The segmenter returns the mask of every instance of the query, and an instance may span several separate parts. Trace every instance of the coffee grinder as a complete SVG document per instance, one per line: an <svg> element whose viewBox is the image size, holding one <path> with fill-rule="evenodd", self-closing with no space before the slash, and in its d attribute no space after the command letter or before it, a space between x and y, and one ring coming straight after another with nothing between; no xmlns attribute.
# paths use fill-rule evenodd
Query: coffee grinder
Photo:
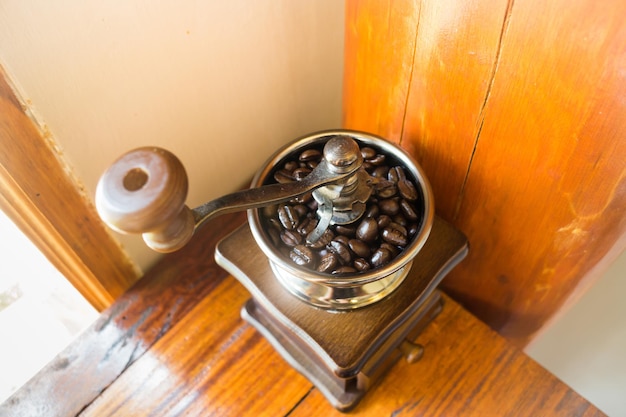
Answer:
<svg viewBox="0 0 626 417"><path fill-rule="evenodd" d="M180 250L207 220L224 213L248 209L248 222L220 241L215 254L217 262L247 288L252 296L242 308L242 317L256 328L286 361L317 387L334 407L341 411L349 411L359 402L373 384L401 357L414 364L422 357L423 347L413 342L417 336L442 309L442 298L436 288L445 275L467 255L468 243L463 234L435 215L431 188L420 166L401 148L382 138L368 133L342 129L318 132L298 139L275 152L253 178L251 188L223 196L193 209L185 205L188 186L185 170L178 158L164 149L152 147L140 148L127 153L114 162L101 177L96 190L96 205L101 218L113 229L125 233L141 233L147 245L160 253Z"/></svg>

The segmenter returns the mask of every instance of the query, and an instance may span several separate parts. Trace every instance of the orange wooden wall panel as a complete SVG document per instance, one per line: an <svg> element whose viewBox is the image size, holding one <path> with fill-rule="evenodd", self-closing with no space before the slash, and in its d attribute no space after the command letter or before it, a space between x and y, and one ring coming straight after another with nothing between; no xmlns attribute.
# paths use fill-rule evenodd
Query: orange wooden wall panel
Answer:
<svg viewBox="0 0 626 417"><path fill-rule="evenodd" d="M355 128L379 135L397 143L401 140L404 113L410 80L419 12L419 2L415 0L402 0L395 2L369 1L347 1L346 19L345 68L343 90L344 97L349 97L349 109L345 111L343 123L345 128Z"/></svg>
<svg viewBox="0 0 626 417"><path fill-rule="evenodd" d="M471 254L444 282L444 289L494 328L523 347L590 278L590 271L626 242L626 78L626 27L622 22L626 12L626 1L596 2L589 0L543 2L538 0L466 2L428 0L405 10L415 14L414 20L403 18L398 25L417 25L389 35L389 12L364 2L348 1L347 15L344 102L345 127L372 131L400 144L418 159L434 187L436 211L468 235ZM379 31L386 36L406 36L404 46L390 56L389 46L403 43L399 37L386 44L367 40L380 38ZM394 86L403 85L404 105L397 90L389 87L379 75L384 71ZM351 26L355 20L371 22L365 35ZM379 55L396 59L381 62ZM403 16L394 4L394 16ZM409 76L406 85L398 79Z"/></svg>

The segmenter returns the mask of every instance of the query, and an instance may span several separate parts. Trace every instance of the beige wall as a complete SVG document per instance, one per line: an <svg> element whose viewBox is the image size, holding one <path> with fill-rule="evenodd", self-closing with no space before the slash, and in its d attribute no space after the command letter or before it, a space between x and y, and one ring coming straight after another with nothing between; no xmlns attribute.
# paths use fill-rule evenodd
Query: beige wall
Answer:
<svg viewBox="0 0 626 417"><path fill-rule="evenodd" d="M176 153L186 166L190 182L189 206L194 206L243 186L272 152L283 143L312 131L340 127L344 5L341 1L241 0L192 2L188 1L83 1L7 0L0 3L0 61L41 122L47 126L89 195L93 195L99 175L118 155L137 146L154 145L166 147ZM130 254L143 269L156 259L137 237L122 239Z"/></svg>

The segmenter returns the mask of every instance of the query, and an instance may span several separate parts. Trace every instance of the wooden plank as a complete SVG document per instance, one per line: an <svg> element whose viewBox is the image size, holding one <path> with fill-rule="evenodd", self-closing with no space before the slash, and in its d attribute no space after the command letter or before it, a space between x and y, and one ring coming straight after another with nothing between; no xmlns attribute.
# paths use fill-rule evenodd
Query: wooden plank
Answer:
<svg viewBox="0 0 626 417"><path fill-rule="evenodd" d="M243 287L216 265L213 255L216 241L242 223L243 215L227 215L211 222L181 251L164 257L161 262L102 315L100 319L33 380L0 407L0 415L22 416L195 415L339 415L303 377L289 367L260 335L239 318L239 309L248 295ZM364 415L414 414L431 415L552 415L583 416L601 415L595 408L453 301L447 298L442 314L435 319L418 340L426 349L424 358L414 366L399 362L369 393L353 413Z"/></svg>
<svg viewBox="0 0 626 417"><path fill-rule="evenodd" d="M28 417L36 415L59 416L75 415L85 408L171 328L184 317L226 277L227 273L216 265L214 258L215 245L220 238L242 224L246 216L242 213L223 216L207 223L183 250L165 256L136 284L101 315L99 319L22 388L0 406L0 415L9 415L17 417Z"/></svg>
<svg viewBox="0 0 626 417"><path fill-rule="evenodd" d="M430 415L463 416L537 416L543 415L571 417L578 416L602 416L601 412L528 357L513 347L500 336L473 317L452 300L446 297L446 303L442 312L416 340L426 348L422 361L412 364L401 361L367 394L363 400L350 414L356 416L379 416L384 415L401 416ZM338 416L345 415L331 408L319 391L313 389L289 417L320 415L327 416Z"/></svg>
<svg viewBox="0 0 626 417"><path fill-rule="evenodd" d="M405 107L409 88L419 11L419 2L415 0L405 0L390 2L368 1L346 1L346 14L343 93L349 100L344 100L343 111L343 124L344 128L360 130L379 135L397 143L400 141Z"/></svg>
<svg viewBox="0 0 626 417"><path fill-rule="evenodd" d="M491 92L484 111L484 121L455 224L468 235L473 251L463 265L450 276L445 288L479 317L520 346L524 346L567 301L578 296L578 291L596 277L590 273L616 245L626 247L626 87L622 73L626 63L626 27L623 23L626 7L623 1L594 2L585 0L544 2L519 0L513 6Z"/></svg>
<svg viewBox="0 0 626 417"><path fill-rule="evenodd" d="M492 79L496 68L503 27L508 11L508 0L484 0L469 2L449 0L422 2L410 87L401 145L413 155L424 169L432 185L437 213L444 218L450 220L454 219L481 126L484 106L490 92Z"/></svg>
<svg viewBox="0 0 626 417"><path fill-rule="evenodd" d="M395 5L393 14L380 5L348 1L347 26L346 45L344 115L346 126L385 135L417 157L434 187L436 213L466 233L470 242L470 257L444 282L444 289L483 320L522 347L568 303L575 299L626 246L626 104L626 86L622 76L626 54L625 2L616 0L600 4L589 0L542 2L536 0L459 2L422 1L421 5ZM394 50L403 37L405 46ZM404 30L387 30L397 26Z"/></svg>
<svg viewBox="0 0 626 417"><path fill-rule="evenodd" d="M240 309L249 296L245 288L232 277L224 281L192 310L144 355L131 366L92 404L80 414L85 417L94 416L100 417L125 415L218 415L231 416L286 415L311 388L311 384L293 370L252 327L244 323L240 316Z"/></svg>
<svg viewBox="0 0 626 417"><path fill-rule="evenodd" d="M8 82L5 72L0 67L0 207L11 219L37 246L51 262L81 293L99 311L108 306L138 279L139 273L117 242L105 228L88 198L74 179L55 148L49 133L40 131L21 104Z"/></svg>

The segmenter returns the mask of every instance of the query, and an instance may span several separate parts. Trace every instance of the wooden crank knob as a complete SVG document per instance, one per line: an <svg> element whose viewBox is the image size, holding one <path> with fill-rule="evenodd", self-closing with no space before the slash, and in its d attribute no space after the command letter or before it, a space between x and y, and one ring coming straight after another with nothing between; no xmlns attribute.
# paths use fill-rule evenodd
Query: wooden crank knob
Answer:
<svg viewBox="0 0 626 417"><path fill-rule="evenodd" d="M171 252L179 249L186 244L193 235L195 223L192 212L185 204L188 188L187 176L183 165L175 155L164 149L156 147L143 147L128 152L115 161L100 178L96 191L96 208L101 218L113 229L123 233L141 233L146 244L157 252Z"/></svg>

